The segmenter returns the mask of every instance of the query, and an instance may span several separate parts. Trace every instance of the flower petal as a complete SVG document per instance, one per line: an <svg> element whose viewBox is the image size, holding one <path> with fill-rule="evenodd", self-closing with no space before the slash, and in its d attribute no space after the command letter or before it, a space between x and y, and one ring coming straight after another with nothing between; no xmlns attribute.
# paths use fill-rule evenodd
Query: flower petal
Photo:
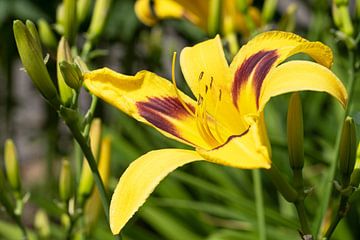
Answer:
<svg viewBox="0 0 360 240"><path fill-rule="evenodd" d="M263 115L261 113L260 116L243 134L231 136L224 144L216 148L209 151L203 149L197 148L198 153L202 156L208 161L228 166L245 169L266 168L270 168L271 164L270 156L271 152L269 142L268 140L264 123Z"/></svg>
<svg viewBox="0 0 360 240"><path fill-rule="evenodd" d="M204 159L194 151L178 149L161 149L163 150L152 151L142 156L133 162L129 166L121 177L119 182L116 187L110 205L110 226L113 234L117 234L145 201L162 179L175 169L185 164Z"/></svg>
<svg viewBox="0 0 360 240"><path fill-rule="evenodd" d="M158 20L172 18L184 18L203 28L206 27L206 22L207 12L203 1L194 1L190 5L190 1L184 0L138 0L135 4L135 12L138 17L143 23L147 25L152 26L156 24Z"/></svg>
<svg viewBox="0 0 360 240"><path fill-rule="evenodd" d="M306 61L289 61L275 68L267 77L264 82L259 101L259 110L261 112L271 97L290 92L297 91L302 91L306 90L327 92L334 97L344 106L347 104L347 93L345 88L341 81L327 68L317 63Z"/></svg>
<svg viewBox="0 0 360 240"><path fill-rule="evenodd" d="M221 41L219 36L217 36L213 39L208 40L191 47L187 47L182 50L180 57L180 63L183 74L187 82L196 98L206 100L206 111L210 116L210 118L215 119L213 123L221 127L220 133L229 132L233 134L241 134L247 127L247 125L240 123L242 118L232 103L231 95L226 85L230 78L230 71L223 50Z"/></svg>
<svg viewBox="0 0 360 240"><path fill-rule="evenodd" d="M330 48L319 42L310 42L297 35L287 32L273 31L260 34L255 37L242 47L234 59L230 66L233 78L229 87L231 90L233 102L243 114L254 114L258 108L258 100L261 90L263 81L268 73L276 66L287 58L293 55L301 52L309 55L316 61L326 67L331 67L333 56Z"/></svg>
<svg viewBox="0 0 360 240"><path fill-rule="evenodd" d="M117 73L107 68L97 70L84 74L84 82L90 92L111 104L138 120L153 126L166 136L193 146L201 146L205 148L209 147L205 140L198 133L196 120L190 111L194 112L196 103L189 97L179 91L180 95L187 107L185 108L177 96L173 85L168 81L151 72L145 71L138 72L135 76L130 76Z"/></svg>

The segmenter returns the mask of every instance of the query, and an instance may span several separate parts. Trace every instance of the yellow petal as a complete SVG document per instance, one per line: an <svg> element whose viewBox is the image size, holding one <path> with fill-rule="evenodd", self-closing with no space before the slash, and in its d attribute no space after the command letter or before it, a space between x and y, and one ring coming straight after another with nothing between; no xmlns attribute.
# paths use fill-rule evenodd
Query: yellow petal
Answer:
<svg viewBox="0 0 360 240"><path fill-rule="evenodd" d="M158 20L172 18L183 18L187 19L197 25L203 27L206 22L205 22L203 13L203 9L198 7L203 5L202 1L194 1L194 3L189 5L189 1L165 0L138 0L135 4L135 12L138 17L143 23L147 25L152 26L157 23Z"/></svg>
<svg viewBox="0 0 360 240"><path fill-rule="evenodd" d="M201 146L205 148L209 147L208 143L200 136L197 129L196 120L182 105L177 96L173 85L167 80L147 71L138 72L135 76L130 76L114 72L107 68L97 70L84 74L84 82L87 87L93 94L97 96L138 120L154 127L166 136L193 146ZM191 110L195 112L195 107L196 103L189 97L179 91L180 96Z"/></svg>
<svg viewBox="0 0 360 240"><path fill-rule="evenodd" d="M177 149L164 149L162 150L152 151L142 156L130 164L120 179L113 194L110 206L110 226L113 234L117 234L145 201L162 179L175 169L185 164L204 159L194 151Z"/></svg>
<svg viewBox="0 0 360 240"><path fill-rule="evenodd" d="M341 81L327 68L317 63L306 61L289 61L275 68L267 77L264 82L259 101L259 112L263 109L271 97L290 92L307 90L324 92L328 93L334 97L344 106L347 104L347 93L345 88Z"/></svg>
<svg viewBox="0 0 360 240"><path fill-rule="evenodd" d="M263 33L258 35L241 48L231 64L230 67L233 78L229 87L230 87L234 104L238 107L239 111L243 114L254 114L258 108L258 100L264 79L269 72L280 63L290 56L301 52L307 54L319 63L326 67L330 67L333 58L331 49L325 45L319 42L310 42L294 34L286 32L273 31Z"/></svg>
<svg viewBox="0 0 360 240"><path fill-rule="evenodd" d="M238 134L242 133L246 128L248 126L241 123L242 118L237 110L232 103L231 94L227 92L228 88L226 86L227 82L230 81L230 71L223 50L221 41L219 36L217 36L213 39L208 40L191 47L187 47L182 50L180 57L180 63L183 74L187 82L196 98L202 98L206 103L206 111L210 116L210 118L215 119L213 123L220 127L220 132L227 135L227 133ZM228 136L226 136L225 141Z"/></svg>
<svg viewBox="0 0 360 240"><path fill-rule="evenodd" d="M260 115L260 118L250 126L250 128L242 134L237 136L235 135L229 138L223 145L209 151L203 149L197 148L198 153L202 156L208 161L223 165L239 168L246 169L266 168L270 168L271 164L270 156L271 152L262 115Z"/></svg>

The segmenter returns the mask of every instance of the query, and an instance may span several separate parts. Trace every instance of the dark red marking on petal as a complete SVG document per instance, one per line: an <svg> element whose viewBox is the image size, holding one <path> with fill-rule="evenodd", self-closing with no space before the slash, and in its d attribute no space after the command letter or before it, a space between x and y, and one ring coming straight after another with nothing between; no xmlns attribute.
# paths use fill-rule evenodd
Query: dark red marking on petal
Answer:
<svg viewBox="0 0 360 240"><path fill-rule="evenodd" d="M265 78L268 73L273 65L279 57L279 56L275 50L271 51L269 51L260 61L255 70L253 83L255 88L256 96L256 102L258 108L259 102L259 98L261 90L262 85Z"/></svg>
<svg viewBox="0 0 360 240"><path fill-rule="evenodd" d="M235 73L234 80L232 87L232 96L233 102L236 107L238 107L238 99L240 90L242 86L246 83L255 67L258 62L269 52L267 51L261 51L251 56L245 60Z"/></svg>
<svg viewBox="0 0 360 240"><path fill-rule="evenodd" d="M275 61L276 59L272 62L268 59L272 59L278 56L276 53L276 50L266 51L262 50L246 59L242 64L237 70L235 73L234 80L232 87L232 95L233 103L237 108L238 106L238 100L240 92L241 86L245 85L256 66L260 66L262 64L271 64L267 71L260 71L266 73L264 74L258 74L258 76L259 80L263 76L265 77L271 66ZM262 80L257 81L255 80L255 87L260 86L261 89Z"/></svg>
<svg viewBox="0 0 360 240"><path fill-rule="evenodd" d="M212 149L212 150L216 150L224 146L230 142L233 138L240 137L248 133L250 128L249 126L243 133L236 135L232 135L222 144Z"/></svg>
<svg viewBox="0 0 360 240"><path fill-rule="evenodd" d="M138 109L141 116L156 127L177 137L187 141L181 137L173 123L167 117L179 119L186 116L191 116L183 106L178 98L170 97L162 97L164 98L156 97L151 97L147 101L137 102L136 105ZM195 112L195 108L192 105L188 104L187 105L192 112Z"/></svg>

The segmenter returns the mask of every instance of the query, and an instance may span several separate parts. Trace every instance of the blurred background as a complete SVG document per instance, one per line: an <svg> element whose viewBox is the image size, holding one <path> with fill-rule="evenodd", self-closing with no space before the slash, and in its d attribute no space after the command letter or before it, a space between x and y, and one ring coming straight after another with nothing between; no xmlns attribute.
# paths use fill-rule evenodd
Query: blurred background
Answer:
<svg viewBox="0 0 360 240"><path fill-rule="evenodd" d="M15 19L38 21L43 18L55 29L57 7L62 1L28 0L0 0L0 159L3 159L4 141L11 137L16 145L20 162L23 190L30 193L23 218L26 226L36 234L34 219L39 208L46 211L51 232L46 239L64 239L57 207L59 166L63 157L71 159L75 156L73 138L64 124L36 90L22 67L13 37L12 24ZM181 240L190 239L224 240L247 239L257 239L256 218L252 178L250 172L206 163L189 164L173 173L162 182L146 203L124 229L124 239L144 239L148 240L169 239ZM151 28L140 22L134 12L135 0L113 0L104 30L96 46L99 51L89 67L93 69L106 66L125 74L134 74L144 68L171 80L171 58L174 51L180 52L183 47L192 45L208 38L208 33L184 19L172 19L161 21ZM343 111L340 105L328 95L320 93L302 93L305 137L305 173L306 187L314 187L306 202L310 218L315 218L316 210L322 195L321 188L335 142ZM282 0L277 3L273 17L266 22L259 23L254 31L238 33L237 37L240 46L258 32L273 29L292 31L308 39L324 42L334 50L334 64L332 69L346 85L347 81L347 57L344 44L338 42L331 30L336 28L332 20L331 1L321 0ZM111 106L100 101L94 115L102 119L104 130L112 139L109 193L111 193L123 171L132 161L149 150L173 147L188 148L167 138L154 130L130 118ZM299 239L297 217L294 208L279 195L266 176L262 176L264 185L265 211L268 239ZM284 173L291 174L288 162L286 126L286 117L289 94L271 100L265 111L266 123L273 150L273 159ZM360 205L358 200L352 207L345 219L336 230L333 239L360 239ZM0 239L19 239L18 229L4 212L0 210ZM113 239L102 214L86 239ZM51 75L56 76L56 45L55 48L44 47L44 52L49 54L47 65ZM360 125L360 100L356 97L350 113ZM81 96L81 108L88 109L90 102L89 95L84 92ZM188 93L179 67L177 67L177 78L179 87ZM90 13L79 27L79 33L85 32L91 19ZM254 0L250 5L261 12L264 6L264 1ZM79 34L77 45L83 44L84 36ZM359 96L359 87L357 83L355 96ZM61 39L54 31L56 38ZM295 58L306 58L301 55Z"/></svg>

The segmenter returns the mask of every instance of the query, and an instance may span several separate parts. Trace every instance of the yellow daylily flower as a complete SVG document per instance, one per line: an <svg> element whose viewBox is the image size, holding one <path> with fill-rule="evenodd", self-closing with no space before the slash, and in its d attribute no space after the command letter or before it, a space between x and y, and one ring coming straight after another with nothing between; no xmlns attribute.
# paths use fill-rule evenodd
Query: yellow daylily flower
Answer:
<svg viewBox="0 0 360 240"><path fill-rule="evenodd" d="M204 31L208 32L209 8L210 0L137 0L135 6L135 12L139 19L145 24L149 26L153 26L160 20L173 18L178 19L183 18L202 28ZM246 17L241 12L237 10L236 4L236 0L223 0L221 10L222 22L220 23L222 31L226 31L230 28L245 35L249 35L249 30L246 23ZM250 6L253 1L248 1L248 14L252 21L258 26L260 26L261 20L260 12L257 8Z"/></svg>
<svg viewBox="0 0 360 240"><path fill-rule="evenodd" d="M124 75L105 68L86 73L84 77L87 88L94 94L138 120L154 127L167 136L194 147L196 150L166 149L152 151L135 160L122 175L113 195L110 208L110 223L113 234L118 233L163 178L175 169L187 163L201 160L244 169L271 168L271 151L264 122L263 110L270 98L284 93L307 90L327 92L336 98L344 107L347 103L347 93L341 81L328 69L331 65L333 56L330 48L319 42L310 42L292 33L274 31L259 34L240 49L230 65L226 61L220 38L216 37L193 46L183 49L180 56L180 64L185 79L196 98L195 100L183 93L167 80L149 71L140 71L134 76ZM282 62L290 56L301 52L306 53L318 63L307 61L295 61Z"/></svg>

